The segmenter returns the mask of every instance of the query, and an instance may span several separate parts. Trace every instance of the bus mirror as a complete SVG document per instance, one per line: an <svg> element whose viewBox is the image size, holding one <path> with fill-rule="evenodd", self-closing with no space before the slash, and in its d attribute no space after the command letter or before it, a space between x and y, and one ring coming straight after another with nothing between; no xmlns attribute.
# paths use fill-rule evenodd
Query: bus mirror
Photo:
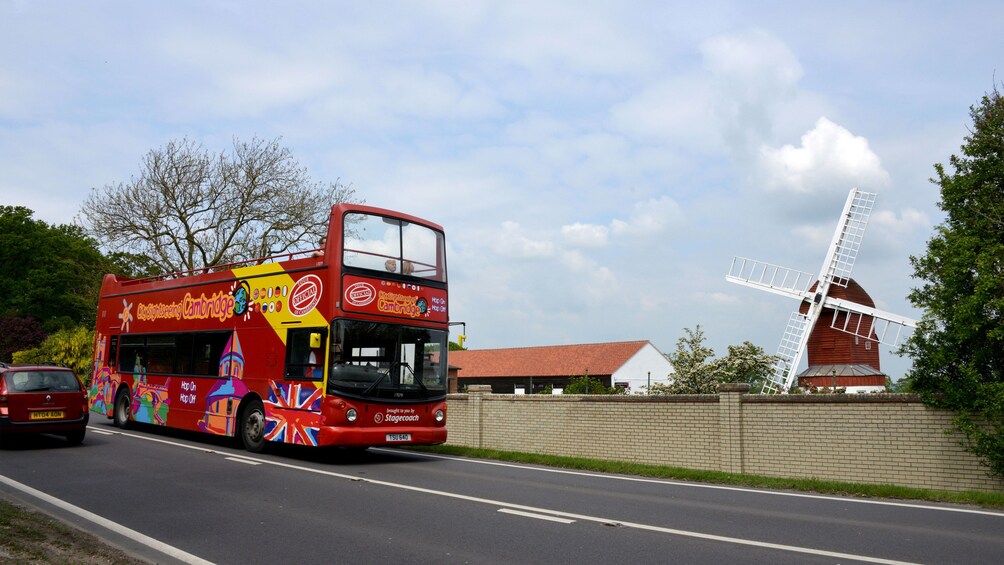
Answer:
<svg viewBox="0 0 1004 565"><path fill-rule="evenodd" d="M310 333L310 348L315 349L322 347L321 334L317 332Z"/></svg>
<svg viewBox="0 0 1004 565"><path fill-rule="evenodd" d="M462 334L458 336L458 343L461 348L463 348L465 340L466 340L467 336Z"/></svg>

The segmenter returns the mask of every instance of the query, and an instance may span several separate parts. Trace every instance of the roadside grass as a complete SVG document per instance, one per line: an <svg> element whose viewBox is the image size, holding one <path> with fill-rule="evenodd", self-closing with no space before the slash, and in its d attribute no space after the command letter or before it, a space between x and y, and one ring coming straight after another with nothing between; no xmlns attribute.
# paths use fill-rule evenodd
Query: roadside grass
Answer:
<svg viewBox="0 0 1004 565"><path fill-rule="evenodd" d="M29 564L133 565L145 563L106 543L95 536L68 526L42 513L29 510L0 498L0 563Z"/></svg>
<svg viewBox="0 0 1004 565"><path fill-rule="evenodd" d="M614 461L461 447L440 445L428 447L409 447L413 450L441 454L531 464L569 469L718 484L780 490L789 490L825 494L874 498L910 500L975 505L989 508L1004 509L1004 492L952 491L942 491L891 485L850 483L812 479L771 477L729 473Z"/></svg>

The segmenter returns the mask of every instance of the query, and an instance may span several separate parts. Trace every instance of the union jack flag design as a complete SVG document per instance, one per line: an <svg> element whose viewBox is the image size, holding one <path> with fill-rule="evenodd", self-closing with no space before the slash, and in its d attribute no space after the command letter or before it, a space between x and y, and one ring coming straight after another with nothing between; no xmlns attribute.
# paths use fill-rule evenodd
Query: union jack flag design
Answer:
<svg viewBox="0 0 1004 565"><path fill-rule="evenodd" d="M319 412L321 401L322 391L311 384L286 384L270 381L268 398L265 402L266 421L265 436L266 440L303 445L317 445L320 416Z"/></svg>

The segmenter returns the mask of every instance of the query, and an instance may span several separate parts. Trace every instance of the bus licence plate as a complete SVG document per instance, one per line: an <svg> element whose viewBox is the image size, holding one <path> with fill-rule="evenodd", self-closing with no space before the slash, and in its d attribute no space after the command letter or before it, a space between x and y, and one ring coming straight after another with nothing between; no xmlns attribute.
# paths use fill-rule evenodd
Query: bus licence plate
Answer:
<svg viewBox="0 0 1004 565"><path fill-rule="evenodd" d="M407 442L411 441L411 433L387 433L386 436L386 442Z"/></svg>
<svg viewBox="0 0 1004 565"><path fill-rule="evenodd" d="M35 412L31 412L29 416L29 420L35 420L58 419L64 417L64 411L37 411Z"/></svg>

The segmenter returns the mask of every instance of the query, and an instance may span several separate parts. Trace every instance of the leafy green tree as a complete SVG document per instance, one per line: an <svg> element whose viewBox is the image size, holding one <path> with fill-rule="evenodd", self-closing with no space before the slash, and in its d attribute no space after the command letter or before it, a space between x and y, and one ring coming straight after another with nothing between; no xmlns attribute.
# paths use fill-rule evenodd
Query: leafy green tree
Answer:
<svg viewBox="0 0 1004 565"><path fill-rule="evenodd" d="M923 318L902 350L913 358L913 367L907 376L911 388L931 404L955 411L954 426L966 439L968 447L999 477L1004 477L1004 100L996 87L969 110L973 124L961 150L962 156L951 155L948 168L936 163L937 178L931 181L940 187L940 208L947 214L944 222L937 227L924 255L911 258L915 278L924 282L908 296L914 305L924 310Z"/></svg>
<svg viewBox="0 0 1004 565"><path fill-rule="evenodd" d="M684 328L685 336L678 339L675 352L666 356L674 367L671 383L657 383L650 386L649 394L716 394L718 385L724 383L749 383L754 394L760 392L765 381L773 372L776 356L766 354L762 348L746 340L739 346L729 345L726 357L716 359L714 350L704 344L705 334L698 324L695 329Z"/></svg>
<svg viewBox="0 0 1004 565"><path fill-rule="evenodd" d="M20 364L57 363L70 367L89 387L92 371L94 336L93 330L82 326L72 328L62 329L49 336L36 348L14 353L13 358L14 362Z"/></svg>
<svg viewBox="0 0 1004 565"><path fill-rule="evenodd" d="M721 363L719 378L720 382L745 383L750 384L752 393L760 394L764 385L773 373L777 357L766 353L763 348L745 340L741 345L728 345L728 353Z"/></svg>
<svg viewBox="0 0 1004 565"><path fill-rule="evenodd" d="M92 191L81 207L80 220L90 234L105 248L145 258L146 266L158 272L183 271L313 247L326 230L331 206L336 203L353 201L354 190L337 182L325 185L313 181L288 148L280 146L278 139L268 141L255 137L248 141L234 140L232 150L215 155L190 139L175 140L148 152L141 161L138 175L126 182L113 183Z"/></svg>
<svg viewBox="0 0 1004 565"><path fill-rule="evenodd" d="M38 320L47 332L78 324L93 325L101 278L112 266L98 250L95 242L86 236L79 227L70 225L51 225L32 217L34 212L25 207L0 206L0 274L0 315L30 317Z"/></svg>
<svg viewBox="0 0 1004 565"><path fill-rule="evenodd" d="M10 363L14 352L36 347L48 336L38 321L30 317L23 318L16 316L0 316L0 362Z"/></svg>
<svg viewBox="0 0 1004 565"><path fill-rule="evenodd" d="M672 382L667 384L657 383L650 387L649 394L709 394L716 393L720 378L722 364L714 360L715 353L713 349L704 345L705 337L700 325L694 329L684 328L685 336L678 339L675 351L667 356L673 367Z"/></svg>
<svg viewBox="0 0 1004 565"><path fill-rule="evenodd" d="M598 379L585 375L570 379L569 383L563 390L563 394L619 394L621 391L615 387L607 387Z"/></svg>

